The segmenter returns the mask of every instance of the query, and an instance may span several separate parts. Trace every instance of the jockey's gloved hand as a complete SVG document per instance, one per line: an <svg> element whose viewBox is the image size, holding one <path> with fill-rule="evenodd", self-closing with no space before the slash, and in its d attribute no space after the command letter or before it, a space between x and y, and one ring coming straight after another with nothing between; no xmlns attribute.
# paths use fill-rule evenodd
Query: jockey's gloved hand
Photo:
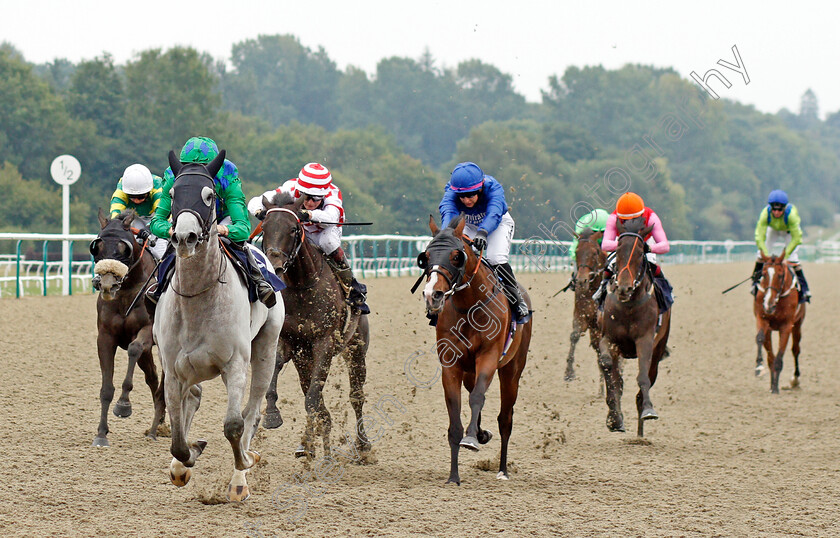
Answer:
<svg viewBox="0 0 840 538"><path fill-rule="evenodd" d="M143 241L147 240L150 236L151 235L149 231L145 229L139 229L136 235L139 240Z"/></svg>
<svg viewBox="0 0 840 538"><path fill-rule="evenodd" d="M308 210L304 209L300 210L300 221L303 222L311 222L311 214Z"/></svg>
<svg viewBox="0 0 840 538"><path fill-rule="evenodd" d="M487 246L487 230L479 230L476 236L473 240L473 246L476 250L480 252L485 250Z"/></svg>
<svg viewBox="0 0 840 538"><path fill-rule="evenodd" d="M261 221L265 219L266 211L263 207L263 209L258 210L254 215L257 219Z"/></svg>

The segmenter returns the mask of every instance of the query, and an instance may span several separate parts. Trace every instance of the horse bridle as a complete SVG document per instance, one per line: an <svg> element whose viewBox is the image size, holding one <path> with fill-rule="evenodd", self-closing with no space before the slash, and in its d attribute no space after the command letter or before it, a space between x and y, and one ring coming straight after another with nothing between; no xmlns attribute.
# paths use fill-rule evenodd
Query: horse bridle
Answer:
<svg viewBox="0 0 840 538"><path fill-rule="evenodd" d="M286 208L271 208L265 211L265 219L271 212L281 212L290 214L295 218L296 222L294 233L294 246L291 253L290 253L278 248L281 254L285 255L286 259L280 269L281 272L285 274L291 265L297 257L305 238L305 231L299 217L296 212Z"/></svg>
<svg viewBox="0 0 840 538"><path fill-rule="evenodd" d="M449 290L444 293L444 300L458 292L469 287L478 270L481 265L483 254L479 252L479 257L475 269L466 282L461 283L466 272L466 268L468 257L466 251L466 247L462 241L459 248L454 248L451 250L457 250L464 255L464 263L460 268L448 263L442 267L448 272L441 271L441 265L437 264L431 267L428 266L428 257L426 253L434 242L434 240L427 246L426 251L419 254L417 260L418 267L424 270L410 292L414 293L424 277L430 277L432 273L440 274L446 281L449 286ZM453 279L447 272L456 275ZM449 245L451 248L455 245Z"/></svg>
<svg viewBox="0 0 840 538"><path fill-rule="evenodd" d="M646 273L645 266L646 268L646 243L644 238L636 232L624 232L617 237L616 242L620 241L624 236L630 236L634 238L634 251L636 245L640 241L643 245L643 253L641 258L641 262L638 273L634 278L633 284L630 290L631 294L635 292L638 287L641 283ZM619 275L626 270L633 276L633 274L629 266L631 260L628 260L627 264L613 275L613 280L617 281ZM632 259L633 251L631 251L630 258Z"/></svg>
<svg viewBox="0 0 840 538"><path fill-rule="evenodd" d="M138 266L142 260L148 241L148 239L144 240L143 249L136 260L133 259L136 245L136 241L132 241L122 238L118 238L120 242L126 245L129 249L129 257L130 266L127 262L128 269L123 277L118 279L118 284L121 284L128 276L134 268ZM103 259L108 259L103 256L98 258L94 253L95 246L98 244L103 242L102 236L97 236L89 245L89 251L94 258L94 262L97 262ZM117 260L121 262L123 260Z"/></svg>
<svg viewBox="0 0 840 538"><path fill-rule="evenodd" d="M773 286L772 278L768 288L764 288L759 281L758 287L758 291L765 292L768 290L772 291L776 291L776 296L773 305L776 305L780 299L789 295L795 286L795 282L793 278L791 280L791 286L787 290L783 290L785 279L784 275L788 272L793 273L793 269L783 261L777 265L781 265L783 268L780 285L777 288ZM767 264L772 266L778 264Z"/></svg>
<svg viewBox="0 0 840 538"><path fill-rule="evenodd" d="M598 253L598 258L601 259L606 258L598 243L590 239L586 238L587 239L579 239L578 242L581 243L590 243L596 246ZM588 264L577 264L576 266L578 269L583 268L588 268L594 272L599 269Z"/></svg>

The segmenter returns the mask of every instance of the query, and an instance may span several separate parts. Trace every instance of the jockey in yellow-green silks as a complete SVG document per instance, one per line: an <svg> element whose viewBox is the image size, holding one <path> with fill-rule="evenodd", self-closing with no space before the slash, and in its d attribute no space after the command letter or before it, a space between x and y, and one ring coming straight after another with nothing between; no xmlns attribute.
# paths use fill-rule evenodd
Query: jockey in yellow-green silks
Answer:
<svg viewBox="0 0 840 538"><path fill-rule="evenodd" d="M140 220L148 228L153 215L158 206L162 193L162 180L159 176L153 175L147 167L141 164L133 164L126 168L112 196L110 206L110 217L114 218L124 211L134 210ZM155 246L148 247L158 260L163 256L169 243L164 239L157 239ZM142 242L148 235L148 230L141 230L138 234L138 241Z"/></svg>
<svg viewBox="0 0 840 538"><path fill-rule="evenodd" d="M781 190L773 190L768 197L768 205L760 212L755 231L755 241L758 248L758 255L753 274L753 283L751 293L755 296L761 276L763 267L762 256L769 256L773 253L778 254L782 253L794 270L801 287L800 302L810 302L810 290L799 261L797 250L802 241L801 220L796 207L789 202L787 194Z"/></svg>

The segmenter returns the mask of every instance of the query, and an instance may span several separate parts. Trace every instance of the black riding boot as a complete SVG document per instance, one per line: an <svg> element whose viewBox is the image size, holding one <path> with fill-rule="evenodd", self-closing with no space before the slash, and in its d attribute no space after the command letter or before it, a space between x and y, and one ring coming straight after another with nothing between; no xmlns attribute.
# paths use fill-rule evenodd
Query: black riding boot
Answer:
<svg viewBox="0 0 840 538"><path fill-rule="evenodd" d="M248 268L249 277L255 284L259 300L269 308L273 307L276 303L276 294L273 288L263 275L249 247L245 246L244 249L246 253L248 262Z"/></svg>
<svg viewBox="0 0 840 538"><path fill-rule="evenodd" d="M530 314L530 311L520 292L517 282L510 264L508 262L494 266L496 273L500 278L502 282L504 290L516 318L517 323L525 323Z"/></svg>
<svg viewBox="0 0 840 538"><path fill-rule="evenodd" d="M758 283L760 282L764 263L761 261L756 261L752 277L751 293L754 297L757 293Z"/></svg>
<svg viewBox="0 0 840 538"><path fill-rule="evenodd" d="M800 283L801 291L801 295L799 301L801 303L806 302L810 302L811 295L809 290L809 286L804 276L801 266L795 267L795 273Z"/></svg>
<svg viewBox="0 0 840 538"><path fill-rule="evenodd" d="M340 247L328 256L335 263L335 273L344 286L350 290L346 299L347 304L359 310L363 314L369 314L370 310L366 302L366 286L358 282L354 276L343 249Z"/></svg>

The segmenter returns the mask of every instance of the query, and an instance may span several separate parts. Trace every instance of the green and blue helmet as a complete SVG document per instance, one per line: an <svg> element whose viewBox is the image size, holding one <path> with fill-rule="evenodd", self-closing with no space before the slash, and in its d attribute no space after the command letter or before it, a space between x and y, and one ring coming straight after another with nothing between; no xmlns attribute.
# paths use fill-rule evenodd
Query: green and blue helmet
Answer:
<svg viewBox="0 0 840 538"><path fill-rule="evenodd" d="M186 142L181 151L179 159L182 163L198 163L205 164L211 162L219 153L218 147L213 139L206 137L192 137Z"/></svg>

